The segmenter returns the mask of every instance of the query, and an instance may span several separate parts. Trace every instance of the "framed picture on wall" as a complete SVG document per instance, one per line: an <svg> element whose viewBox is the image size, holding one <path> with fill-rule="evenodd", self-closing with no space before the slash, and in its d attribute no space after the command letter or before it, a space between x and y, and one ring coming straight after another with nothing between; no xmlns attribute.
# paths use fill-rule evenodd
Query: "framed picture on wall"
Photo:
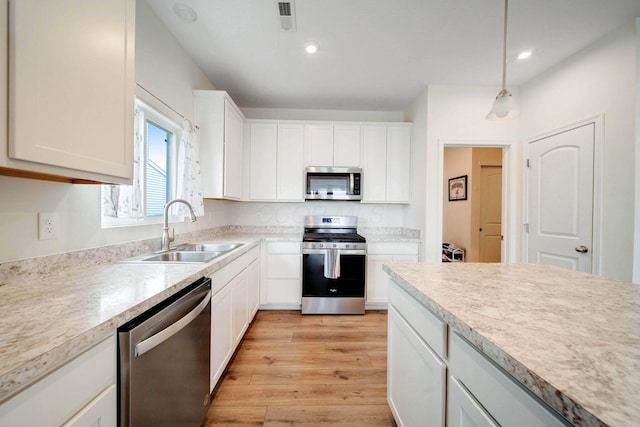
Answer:
<svg viewBox="0 0 640 427"><path fill-rule="evenodd" d="M467 200L467 175L456 177L448 180L449 184L449 201L454 201Z"/></svg>

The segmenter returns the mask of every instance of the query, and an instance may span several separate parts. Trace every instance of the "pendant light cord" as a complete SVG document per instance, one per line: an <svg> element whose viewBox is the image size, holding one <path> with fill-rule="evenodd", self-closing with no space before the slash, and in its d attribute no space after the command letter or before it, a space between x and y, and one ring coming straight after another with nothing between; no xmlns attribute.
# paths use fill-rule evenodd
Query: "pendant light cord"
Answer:
<svg viewBox="0 0 640 427"><path fill-rule="evenodd" d="M507 33L508 11L508 0L505 0L504 17L504 22L503 45L503 59L502 82L502 92L506 91L506 80L507 58Z"/></svg>

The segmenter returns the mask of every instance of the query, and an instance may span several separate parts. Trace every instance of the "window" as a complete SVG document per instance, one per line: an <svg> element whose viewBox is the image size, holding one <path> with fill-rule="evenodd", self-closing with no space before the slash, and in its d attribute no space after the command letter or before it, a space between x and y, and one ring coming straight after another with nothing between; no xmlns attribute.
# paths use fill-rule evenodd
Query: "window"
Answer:
<svg viewBox="0 0 640 427"><path fill-rule="evenodd" d="M137 99L136 106L134 149L134 175L133 184L129 186L119 185L104 185L102 189L102 227L129 225L144 223L158 223L162 220L165 204L176 196L176 169L177 147L181 131L179 125L146 104Z"/></svg>

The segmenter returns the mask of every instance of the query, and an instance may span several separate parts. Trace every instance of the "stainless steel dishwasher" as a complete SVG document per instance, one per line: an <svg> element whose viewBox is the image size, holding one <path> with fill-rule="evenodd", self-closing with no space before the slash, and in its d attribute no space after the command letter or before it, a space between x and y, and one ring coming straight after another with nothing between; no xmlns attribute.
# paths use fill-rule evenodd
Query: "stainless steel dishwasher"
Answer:
<svg viewBox="0 0 640 427"><path fill-rule="evenodd" d="M118 375L119 387L118 410L120 427L170 426L175 427L197 427L202 425L210 402L209 385L210 341L211 315L210 311L211 279L203 278L119 328L118 329Z"/></svg>

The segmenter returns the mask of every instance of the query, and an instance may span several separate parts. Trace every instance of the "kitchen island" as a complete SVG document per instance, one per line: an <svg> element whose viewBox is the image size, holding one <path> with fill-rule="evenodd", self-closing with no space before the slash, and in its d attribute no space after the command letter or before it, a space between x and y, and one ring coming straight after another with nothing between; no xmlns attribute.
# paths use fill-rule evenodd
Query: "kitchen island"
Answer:
<svg viewBox="0 0 640 427"><path fill-rule="evenodd" d="M458 264L388 263L383 267L393 281L390 291L390 329L394 302L401 307L406 301L408 309L398 308L404 320L420 338L420 325L411 321L419 310L432 317L431 325L443 324L442 349L424 338L438 368L443 371L445 394L458 383L455 372L458 366L471 363L471 358L461 358L455 346L465 346L482 357L477 360L510 380L526 393L529 398L559 421L559 426L566 422L583 426L623 426L640 425L640 406L636 398L640 393L640 286L605 279L595 276L536 264ZM503 425L509 424L491 412L490 395L485 405L482 397L474 396L473 386L482 394L482 387L475 386L474 369L469 371L461 389L472 396L471 400L487 411L487 425L494 421ZM390 341L390 384L395 381L392 363L394 352ZM498 410L509 412L518 417L516 405ZM451 408L444 408L450 401L441 405L451 425ZM390 387L390 403L393 409L393 392Z"/></svg>

